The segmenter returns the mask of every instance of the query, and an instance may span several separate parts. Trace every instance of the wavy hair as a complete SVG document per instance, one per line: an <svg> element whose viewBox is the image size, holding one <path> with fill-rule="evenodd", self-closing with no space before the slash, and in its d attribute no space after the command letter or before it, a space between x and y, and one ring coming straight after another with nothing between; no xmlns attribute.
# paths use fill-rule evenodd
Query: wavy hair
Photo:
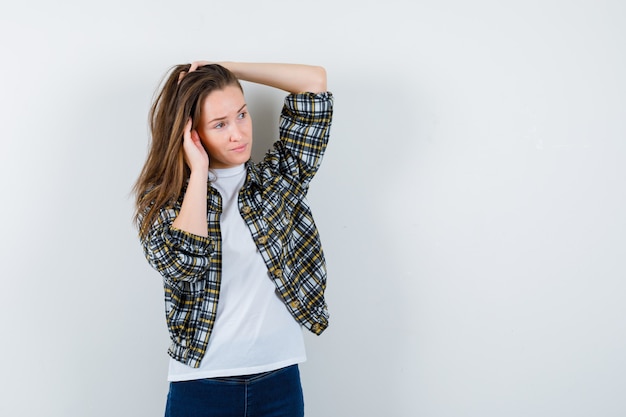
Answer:
<svg viewBox="0 0 626 417"><path fill-rule="evenodd" d="M183 139L184 128L188 118L192 118L192 129L196 128L199 122L203 102L210 93L234 85L243 90L239 81L232 72L220 65L214 64L202 66L189 73L190 64L173 66L164 77L165 81L152 105L149 115L151 138L147 159L133 189L135 197L135 206L134 222L138 229L140 238L145 238L151 225L155 220L161 208L171 206L180 198L191 171L184 160Z"/></svg>

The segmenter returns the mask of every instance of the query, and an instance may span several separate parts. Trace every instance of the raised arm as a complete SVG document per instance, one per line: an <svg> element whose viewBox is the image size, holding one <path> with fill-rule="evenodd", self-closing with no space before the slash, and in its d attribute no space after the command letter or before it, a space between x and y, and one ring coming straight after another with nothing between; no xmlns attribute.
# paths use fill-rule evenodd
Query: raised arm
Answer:
<svg viewBox="0 0 626 417"><path fill-rule="evenodd" d="M316 66L300 64L270 63L255 63L233 62L228 61L224 62L215 62L225 67L236 75L239 79L278 88L291 93L298 93L305 92L318 93L327 91L327 83L326 72L324 68L320 66ZM208 65L210 62L205 61L197 61L192 64L190 72L199 66Z"/></svg>

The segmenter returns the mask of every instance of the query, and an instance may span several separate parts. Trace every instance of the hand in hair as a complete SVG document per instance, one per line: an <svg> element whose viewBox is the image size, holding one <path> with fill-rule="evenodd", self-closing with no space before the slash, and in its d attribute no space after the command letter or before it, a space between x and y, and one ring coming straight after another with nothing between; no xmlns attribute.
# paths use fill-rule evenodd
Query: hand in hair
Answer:
<svg viewBox="0 0 626 417"><path fill-rule="evenodd" d="M198 68L207 65L212 64L212 62L206 61L195 61L190 64L190 67L188 71L184 71L179 74L178 83L183 79L186 74L194 71Z"/></svg>
<svg viewBox="0 0 626 417"><path fill-rule="evenodd" d="M185 160L192 173L197 173L204 176L208 175L209 161L209 157L196 130L192 130L192 120L190 117L185 126L184 132L183 145Z"/></svg>

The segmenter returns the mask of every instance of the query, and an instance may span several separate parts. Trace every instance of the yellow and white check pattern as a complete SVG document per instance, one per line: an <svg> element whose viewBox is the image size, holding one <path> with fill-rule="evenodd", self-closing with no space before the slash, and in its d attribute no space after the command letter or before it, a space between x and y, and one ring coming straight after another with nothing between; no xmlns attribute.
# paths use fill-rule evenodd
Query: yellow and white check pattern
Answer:
<svg viewBox="0 0 626 417"><path fill-rule="evenodd" d="M286 97L280 118L279 131L280 138L259 164L246 163L247 175L245 183L239 193L239 209L266 264L269 277L275 283L277 291L294 318L305 327L316 334L322 333L328 325L328 312L324 296L326 284L326 265L319 234L306 199L309 184L319 167L328 142L333 112L333 97L330 92L316 94L310 93L292 94ZM172 207L163 207L142 243L147 260L164 278L166 319L172 344L167 352L175 359L192 367L198 367L205 353L216 316L221 280L221 237L220 228L221 198L217 191L209 185L207 218L209 238L195 235L170 227L180 209L182 198Z"/></svg>

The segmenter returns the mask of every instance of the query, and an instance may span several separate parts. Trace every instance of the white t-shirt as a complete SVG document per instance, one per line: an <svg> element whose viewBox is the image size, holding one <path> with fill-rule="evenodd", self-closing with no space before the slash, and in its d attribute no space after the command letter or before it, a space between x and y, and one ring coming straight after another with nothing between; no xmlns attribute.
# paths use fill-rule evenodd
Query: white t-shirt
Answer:
<svg viewBox="0 0 626 417"><path fill-rule="evenodd" d="M267 268L238 209L237 198L246 177L245 164L233 168L214 169L211 181L222 197L222 211L220 222L222 241L222 278L216 319L205 355L199 368L193 368L170 358L168 381L178 381L227 376L245 375L269 371L306 361L305 347L301 327L291 315L277 294L275 285L269 277Z"/></svg>

